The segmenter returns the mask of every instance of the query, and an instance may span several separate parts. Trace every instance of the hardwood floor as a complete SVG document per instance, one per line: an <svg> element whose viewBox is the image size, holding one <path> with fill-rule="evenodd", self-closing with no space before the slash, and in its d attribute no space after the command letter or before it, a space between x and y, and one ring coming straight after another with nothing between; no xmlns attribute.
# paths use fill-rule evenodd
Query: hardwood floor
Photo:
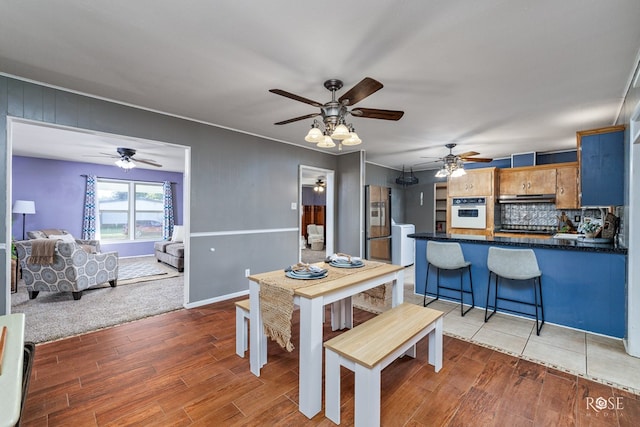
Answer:
<svg viewBox="0 0 640 427"><path fill-rule="evenodd" d="M298 350L288 353L273 343L269 344L268 363L258 378L250 373L248 357L240 358L235 353L235 309L232 300L189 310L180 310L95 332L37 346L30 387L22 419L22 426L80 426L157 425L161 426L264 425L335 425L320 413L310 420L298 411ZM640 397L620 390L449 337L445 337L443 369L437 375L426 362L427 339L419 343L417 359L401 358L384 370L382 376L381 420L383 426L592 426L633 426L640 422ZM353 374L343 368L342 391L342 425L353 425ZM369 319L373 314L355 309L356 324ZM294 338L300 333L298 311L294 315ZM327 321L325 339L335 335Z"/></svg>

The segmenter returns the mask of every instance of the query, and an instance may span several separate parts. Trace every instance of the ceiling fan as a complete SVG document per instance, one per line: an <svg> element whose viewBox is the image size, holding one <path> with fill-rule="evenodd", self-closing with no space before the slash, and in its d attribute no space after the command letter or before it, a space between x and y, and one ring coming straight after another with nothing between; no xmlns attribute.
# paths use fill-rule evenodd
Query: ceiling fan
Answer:
<svg viewBox="0 0 640 427"><path fill-rule="evenodd" d="M383 84L369 77L366 77L336 100L336 92L343 87L343 81L336 79L331 79L324 82L324 87L332 93L332 100L324 104L291 93L280 89L270 89L269 92L317 107L321 111L273 123L278 126L314 117L321 116L324 127L324 132L320 127L320 122L314 119L311 130L304 139L309 142L317 143L319 147L330 148L335 146L334 139L345 145L356 145L362 142L357 135L352 124L346 124L346 115L351 115L357 117L398 121L403 115L404 111L375 109L358 107L350 110L346 107L352 106L381 89Z"/></svg>
<svg viewBox="0 0 640 427"><path fill-rule="evenodd" d="M318 178L314 186L314 191L319 192L324 192L326 186L326 182L325 182L320 178Z"/></svg>
<svg viewBox="0 0 640 427"><path fill-rule="evenodd" d="M454 143L449 143L444 146L449 149L449 154L433 162L442 162L443 166L436 175L436 177L457 176L465 174L464 169L464 162L480 162L487 163L492 161L494 159L488 158L484 158L474 157L480 154L480 153L473 151L469 151L456 155L451 151L458 145ZM424 162L423 164L428 162Z"/></svg>
<svg viewBox="0 0 640 427"><path fill-rule="evenodd" d="M103 153L99 153L102 155L113 158L117 158L116 165L126 170L134 168L136 166L136 162L145 164L156 167L162 167L162 165L151 159L135 158L136 150L134 149L122 147L118 147L116 151L119 154Z"/></svg>

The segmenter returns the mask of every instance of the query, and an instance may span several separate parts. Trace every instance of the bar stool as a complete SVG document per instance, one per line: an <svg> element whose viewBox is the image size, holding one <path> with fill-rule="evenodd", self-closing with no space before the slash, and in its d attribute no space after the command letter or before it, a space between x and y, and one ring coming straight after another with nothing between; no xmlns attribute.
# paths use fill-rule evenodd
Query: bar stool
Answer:
<svg viewBox="0 0 640 427"><path fill-rule="evenodd" d="M426 254L427 262L427 271L425 283L425 289L423 306L425 307L439 299L441 288L460 292L461 312L462 317L470 310L475 307L472 283L471 268L471 263L465 260L460 244L455 242L439 242L428 240ZM459 289L440 285L440 270L460 270L465 268L469 269L468 270L470 285L470 290L463 290L463 271L460 272L460 285ZM436 292L436 298L426 303L429 272L431 266L435 267L437 271ZM471 294L471 306L465 312L463 309L463 295L466 293Z"/></svg>
<svg viewBox="0 0 640 427"><path fill-rule="evenodd" d="M487 264L489 271L489 276L487 290L487 299L485 311L485 321L486 323L497 310L497 300L508 301L535 307L536 330L538 336L540 331L544 323L544 313L542 296L541 279L542 272L539 268L534 251L530 249L506 249L495 247L489 247ZM534 298L534 303L526 301L516 300L502 297L498 297L498 286L499 278L523 281L529 281L533 284ZM495 291L493 307L493 312L488 316L490 290L492 274L495 278ZM522 314L530 315L532 314L504 308L504 310ZM541 315L541 323L539 323L538 308L540 309Z"/></svg>

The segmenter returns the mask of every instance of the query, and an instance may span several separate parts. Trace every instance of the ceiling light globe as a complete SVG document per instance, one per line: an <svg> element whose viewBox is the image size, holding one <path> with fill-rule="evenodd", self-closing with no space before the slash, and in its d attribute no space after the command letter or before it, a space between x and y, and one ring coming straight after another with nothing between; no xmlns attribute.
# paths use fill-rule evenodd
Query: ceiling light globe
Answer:
<svg viewBox="0 0 640 427"><path fill-rule="evenodd" d="M342 124L338 124L331 135L332 140L333 139L342 140L346 139L350 137L350 133L349 130L346 125Z"/></svg>
<svg viewBox="0 0 640 427"><path fill-rule="evenodd" d="M117 166L123 169L127 170L132 169L136 167L136 164L132 161L128 159L120 159L115 162Z"/></svg>
<svg viewBox="0 0 640 427"><path fill-rule="evenodd" d="M445 167L441 168L443 169L438 170L438 171L435 175L435 177L439 178L443 178L448 176L449 174Z"/></svg>
<svg viewBox="0 0 640 427"><path fill-rule="evenodd" d="M350 132L350 134L349 138L343 140L342 143L345 145L349 146L353 146L358 145L362 143L362 141L355 132Z"/></svg>
<svg viewBox="0 0 640 427"><path fill-rule="evenodd" d="M308 134L304 137L305 141L312 143L318 143L325 137L320 129L316 127L312 127L309 131Z"/></svg>
<svg viewBox="0 0 640 427"><path fill-rule="evenodd" d="M324 139L317 143L317 146L321 148L332 148L336 146L331 137L325 134Z"/></svg>
<svg viewBox="0 0 640 427"><path fill-rule="evenodd" d="M459 177L465 175L466 175L465 169L460 167L456 169L451 173L451 177Z"/></svg>

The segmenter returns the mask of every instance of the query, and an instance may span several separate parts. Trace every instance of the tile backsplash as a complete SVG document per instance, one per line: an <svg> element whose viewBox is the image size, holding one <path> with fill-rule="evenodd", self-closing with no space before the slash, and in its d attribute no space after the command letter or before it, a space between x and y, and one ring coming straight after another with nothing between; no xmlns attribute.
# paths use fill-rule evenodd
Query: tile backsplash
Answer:
<svg viewBox="0 0 640 427"><path fill-rule="evenodd" d="M500 220L502 226L509 225L513 225L531 229L552 227L557 228L558 222L558 218L564 211L576 227L582 222L585 217L598 218L602 217L600 209L557 209L554 203L515 203L513 204L500 204L495 208L501 212L494 217ZM613 213L620 218L622 210L619 208ZM574 220L579 217L579 221Z"/></svg>

